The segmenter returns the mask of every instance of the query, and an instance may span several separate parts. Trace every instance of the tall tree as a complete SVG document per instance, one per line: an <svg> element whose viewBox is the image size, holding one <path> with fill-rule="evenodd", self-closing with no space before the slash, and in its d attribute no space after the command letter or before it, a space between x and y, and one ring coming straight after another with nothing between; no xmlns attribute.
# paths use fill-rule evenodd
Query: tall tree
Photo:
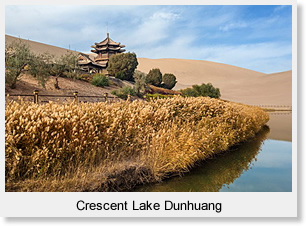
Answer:
<svg viewBox="0 0 306 226"><path fill-rule="evenodd" d="M5 47L5 83L9 85L12 88L16 88L16 83L19 77L23 71L26 65L30 63L33 59L33 53L30 51L29 46L24 43L20 41L18 42L14 41L9 45Z"/></svg>
<svg viewBox="0 0 306 226"><path fill-rule="evenodd" d="M54 56L47 52L46 53L35 55L34 54L33 59L29 64L30 74L34 77L40 82L43 87L45 87L45 84L48 79L50 75L50 71L53 63L52 61L54 57Z"/></svg>
<svg viewBox="0 0 306 226"><path fill-rule="evenodd" d="M67 51L67 53L63 55L59 58L55 59L54 63L52 65L50 73L52 75L55 77L54 87L57 89L60 89L59 84L58 78L61 76L72 77L74 78L78 76L79 70L79 68L77 54L74 53L70 51Z"/></svg>
<svg viewBox="0 0 306 226"><path fill-rule="evenodd" d="M136 70L134 73L135 89L135 90L138 96L139 95L143 93L145 93L147 87L146 80L146 74L140 71Z"/></svg>
<svg viewBox="0 0 306 226"><path fill-rule="evenodd" d="M80 68L78 64L78 54L75 53L71 51L67 51L67 53L61 56L59 60L58 59L58 63L65 65L67 72L71 74L66 76L68 77L75 77L77 74Z"/></svg>
<svg viewBox="0 0 306 226"><path fill-rule="evenodd" d="M116 54L111 56L109 60L107 70L110 75L113 76L122 80L134 81L134 77L133 76L134 72L137 67L138 63L137 58L135 53L119 53L121 54Z"/></svg>

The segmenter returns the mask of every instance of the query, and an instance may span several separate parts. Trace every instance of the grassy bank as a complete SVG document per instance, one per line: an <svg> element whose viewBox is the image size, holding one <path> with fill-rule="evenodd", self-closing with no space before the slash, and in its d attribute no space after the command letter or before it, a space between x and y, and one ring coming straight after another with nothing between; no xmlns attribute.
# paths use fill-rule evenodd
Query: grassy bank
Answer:
<svg viewBox="0 0 306 226"><path fill-rule="evenodd" d="M259 108L207 98L179 98L161 99L150 102L140 102L100 103L58 104L52 103L41 105L14 102L7 104L5 111L6 122L5 131L6 158L5 162L6 176L6 191L117 191L129 189L138 184L160 181L166 177L185 172L192 168L196 162L205 159L255 135L268 120L268 114Z"/></svg>

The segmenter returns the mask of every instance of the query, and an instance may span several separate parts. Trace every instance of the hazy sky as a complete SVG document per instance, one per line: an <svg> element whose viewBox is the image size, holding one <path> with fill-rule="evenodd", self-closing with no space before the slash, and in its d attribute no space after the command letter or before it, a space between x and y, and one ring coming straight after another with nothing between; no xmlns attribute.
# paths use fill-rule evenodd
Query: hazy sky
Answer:
<svg viewBox="0 0 306 226"><path fill-rule="evenodd" d="M96 42L102 41L106 37L107 29L112 39L125 45L127 52L135 52L138 57L157 58L174 58L206 60L229 64L267 73L283 71L292 69L292 11L291 6L153 6L70 6L30 6L13 5L5 7L5 33L10 35L58 46L84 52L90 52L90 46Z"/></svg>

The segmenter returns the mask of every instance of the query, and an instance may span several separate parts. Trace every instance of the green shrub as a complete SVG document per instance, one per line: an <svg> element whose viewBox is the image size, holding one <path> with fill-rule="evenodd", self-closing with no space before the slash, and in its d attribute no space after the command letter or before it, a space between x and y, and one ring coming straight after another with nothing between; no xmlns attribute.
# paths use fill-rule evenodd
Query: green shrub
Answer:
<svg viewBox="0 0 306 226"><path fill-rule="evenodd" d="M213 98L220 98L221 95L220 90L219 88L215 88L211 83L204 84L204 83L201 85L193 85L192 88L188 88L181 90L180 90L183 94L184 96L195 97L203 96L205 97L207 96Z"/></svg>
<svg viewBox="0 0 306 226"><path fill-rule="evenodd" d="M129 86L126 86L122 88L121 89L112 91L111 94L115 95L122 99L125 99L125 101L128 97L128 95L132 96L136 96L136 92L133 88Z"/></svg>
<svg viewBox="0 0 306 226"><path fill-rule="evenodd" d="M116 73L114 77L119 79L122 80L127 80L125 78L125 74L121 71L120 71Z"/></svg>
<svg viewBox="0 0 306 226"><path fill-rule="evenodd" d="M75 78L79 80L84 81L90 82L92 79L91 80L91 75L87 73L81 73L76 77Z"/></svg>
<svg viewBox="0 0 306 226"><path fill-rule="evenodd" d="M93 77L92 82L91 80L91 84L92 84L99 87L109 86L109 80L105 75L101 74L95 74Z"/></svg>
<svg viewBox="0 0 306 226"><path fill-rule="evenodd" d="M170 73L167 73L163 75L162 80L163 84L162 82L162 87L170 90L175 86L177 82L176 80L176 76Z"/></svg>
<svg viewBox="0 0 306 226"><path fill-rule="evenodd" d="M146 78L146 83L159 87L161 86L162 80L162 74L160 70L161 69L156 68L155 69L151 69L147 75Z"/></svg>
<svg viewBox="0 0 306 226"><path fill-rule="evenodd" d="M184 96L191 97L195 97L199 96L199 95L195 89L191 88L185 88L187 89L180 90L183 94Z"/></svg>

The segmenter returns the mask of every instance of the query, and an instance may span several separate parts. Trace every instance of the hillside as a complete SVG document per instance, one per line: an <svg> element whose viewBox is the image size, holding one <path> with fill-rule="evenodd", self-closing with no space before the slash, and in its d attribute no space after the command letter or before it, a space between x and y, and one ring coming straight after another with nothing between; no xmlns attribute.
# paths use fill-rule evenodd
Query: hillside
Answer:
<svg viewBox="0 0 306 226"><path fill-rule="evenodd" d="M138 70L148 73L151 68L160 68L162 73L173 73L177 77L178 83L174 89L180 89L188 87L195 84L207 83L211 83L216 87L220 88L222 97L220 98L229 100L248 104L283 105L291 105L292 91L292 71L270 74L266 74L234 66L213 62L198 60L172 59L156 59L138 58Z"/></svg>
<svg viewBox="0 0 306 226"><path fill-rule="evenodd" d="M72 51L67 49L49 45L42 43L29 40L21 39L9 35L5 35L5 43L8 44L14 41L18 41L21 40L29 45L32 51L37 54L47 52L56 56L60 56L66 54L68 50L69 51L77 53L78 52Z"/></svg>
<svg viewBox="0 0 306 226"><path fill-rule="evenodd" d="M6 84L5 89L5 93L11 95L18 94L16 95L24 94L28 95L32 95L34 90L38 90L40 95L56 95L73 96L74 91L78 91L79 96L99 96L103 97L107 92L109 97L115 97L111 93L111 91L116 90L124 86L133 86L133 84L129 82L118 82L114 81L115 79L110 81L111 85L103 88L94 86L88 82L83 81L71 78L59 78L59 90L54 88L54 82L55 78L51 76L47 82L45 88L40 85L38 81L31 76L26 74L21 76L20 81L17 81L17 85L15 89L11 89ZM66 100L68 101L74 99L67 97L41 97L40 101L54 101L59 100L61 101ZM97 101L101 101L101 99L96 98L92 99L92 98L83 97L79 100L88 102ZM32 101L33 97L30 97L27 99ZM9 97L10 99L14 97Z"/></svg>
<svg viewBox="0 0 306 226"><path fill-rule="evenodd" d="M87 82L82 81L70 78L59 78L59 83L60 89L58 90L54 88L54 80L55 78L51 76L47 82L45 88L42 87L37 80L35 80L32 76L26 75L22 75L19 80L15 89L12 89L7 86L6 85L5 90L6 94L32 94L35 89L39 90L39 94L54 95L73 95L74 91L79 91L79 95L88 96L99 96L103 95L107 92L112 97L111 91L118 89L123 86L130 85L128 86L133 86L133 84L127 81L117 82L115 78L112 81L112 85L103 88L94 86ZM21 40L29 45L31 49L34 53L42 53L47 52L56 56L60 56L67 53L69 50L62 48L54 46L32 41L21 39ZM7 44L20 39L12 36L6 35L5 38L6 45ZM43 97L46 100L52 100L52 98Z"/></svg>
<svg viewBox="0 0 306 226"><path fill-rule="evenodd" d="M271 74L266 74L251 70L230 65L201 60L171 59L156 59L138 58L139 65L137 69L146 73L153 68L160 68L162 73L174 73L178 82L174 89L177 90L189 87L195 84L207 83L211 83L216 87L220 88L221 92L221 98L224 99L249 104L276 105L291 105L292 101L292 71L283 72ZM52 54L59 56L66 53L66 49L27 40L22 40L30 45L30 48L37 53L42 53L47 51ZM9 43L18 38L6 35L6 43ZM86 92L88 88L83 91Z"/></svg>

